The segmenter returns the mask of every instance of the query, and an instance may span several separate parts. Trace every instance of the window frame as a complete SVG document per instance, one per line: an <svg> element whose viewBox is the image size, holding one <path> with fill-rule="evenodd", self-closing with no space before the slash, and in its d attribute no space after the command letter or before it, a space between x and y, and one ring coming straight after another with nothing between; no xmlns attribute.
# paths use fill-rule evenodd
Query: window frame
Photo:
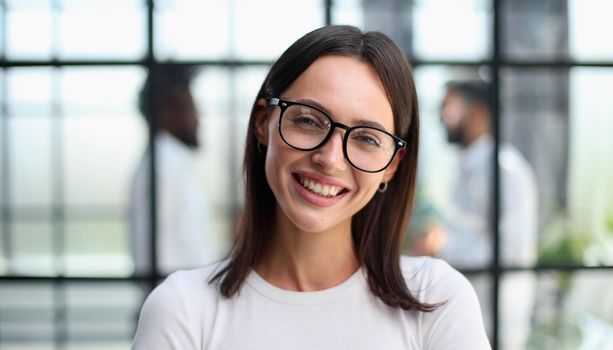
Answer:
<svg viewBox="0 0 613 350"><path fill-rule="evenodd" d="M492 282L492 314L493 326L492 343L494 350L500 347L500 309L501 279L508 273L527 271L537 274L550 271L569 272L592 270L604 270L613 272L613 266L590 266L575 263L559 264L538 264L529 267L506 266L501 263L499 222L500 218L500 171L496 161L500 151L502 117L500 111L501 71L510 68L529 68L568 69L578 67L600 67L613 68L613 61L586 61L566 59L540 60L522 60L505 58L502 53L502 28L501 24L503 0L492 0L492 29L489 33L492 47L491 58L475 61L409 59L413 67L426 66L462 66L487 67L491 73L493 119L494 157L491 172L492 176L494 205L490 219L493 228L492 253L493 258L490 266L480 269L465 269L461 271L468 275L487 273ZM0 67L3 71L18 67L49 67L60 69L65 67L134 66L154 71L161 64L169 64L156 58L154 52L154 0L146 0L146 53L144 59L130 60L7 60L6 55L6 3L0 2L3 9L0 15L5 17L0 22L4 27L0 29L3 50L0 54ZM164 276L158 269L156 254L151 253L151 266L155 267L149 274L120 277L72 277L61 275L45 277L30 275L0 275L0 283L52 283L55 291L55 323L64 324L66 313L63 292L68 283L92 283L129 282L147 285L149 289L154 288ZM13 211L9 204L9 136L6 102L0 108L0 138L2 154L0 168L2 173L0 207L0 223L3 233L2 252L9 260L11 256L11 223L14 219ZM151 196L150 215L151 240L150 251L157 252L156 233L157 229L156 210L156 149L154 139L154 129L150 127L148 137L151 180L150 192ZM273 62L266 60L249 60L222 59L182 61L172 63L179 65L197 65L207 67L225 67L231 70L246 67L269 66ZM66 215L63 206L52 207L52 233L54 244L54 254L58 264L63 252L62 243L65 238ZM57 157L52 172L55 178L57 188L61 188L62 168L62 152L55 152L52 157ZM325 25L332 25L333 0L323 0ZM59 326L54 339L55 347L61 347L67 338L65 327ZM236 159L230 159L228 171L237 175ZM0 101L6 101L7 93L6 79L1 79L3 97ZM56 144L61 144L61 138L55 133L52 141ZM52 115L52 121L59 116L56 110ZM235 203L232 210L236 212L239 205ZM238 198L237 193L232 193L233 198Z"/></svg>

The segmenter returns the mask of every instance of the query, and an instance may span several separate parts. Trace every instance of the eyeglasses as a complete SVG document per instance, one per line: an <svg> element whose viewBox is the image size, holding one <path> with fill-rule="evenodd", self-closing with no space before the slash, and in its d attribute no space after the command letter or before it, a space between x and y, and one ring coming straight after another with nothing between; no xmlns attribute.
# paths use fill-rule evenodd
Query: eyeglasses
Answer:
<svg viewBox="0 0 613 350"><path fill-rule="evenodd" d="M312 151L324 145L330 138L337 127L345 130L343 141L343 152L345 157L352 166L364 172L374 173L382 171L389 166L397 152L407 146L405 141L382 129L369 126L349 126L333 121L327 113L317 108L304 103L289 101L271 97L268 101L268 106L279 106L281 110L278 125L279 134L285 143L295 149L305 151Z"/></svg>

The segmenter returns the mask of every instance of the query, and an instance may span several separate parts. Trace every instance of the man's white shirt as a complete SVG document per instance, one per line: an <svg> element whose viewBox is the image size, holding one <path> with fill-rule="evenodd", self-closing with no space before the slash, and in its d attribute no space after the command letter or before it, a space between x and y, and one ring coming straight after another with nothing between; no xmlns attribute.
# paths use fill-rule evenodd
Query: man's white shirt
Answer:
<svg viewBox="0 0 613 350"><path fill-rule="evenodd" d="M181 269L203 266L219 258L218 244L212 231L211 209L198 177L194 162L195 152L167 132L160 132L156 137L157 201L157 250L158 268L165 274ZM131 244L136 273L144 273L151 270L150 244L150 156L147 151L141 159L135 174L131 191Z"/></svg>

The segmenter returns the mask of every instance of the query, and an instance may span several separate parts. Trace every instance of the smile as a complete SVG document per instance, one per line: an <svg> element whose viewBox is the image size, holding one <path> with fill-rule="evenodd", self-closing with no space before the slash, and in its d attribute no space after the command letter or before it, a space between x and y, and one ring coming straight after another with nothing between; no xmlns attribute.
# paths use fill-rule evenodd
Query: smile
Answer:
<svg viewBox="0 0 613 350"><path fill-rule="evenodd" d="M310 178L302 176L297 176L297 179L302 186L306 189L313 193L323 197L334 197L338 195L343 189L342 187L326 184L320 183Z"/></svg>

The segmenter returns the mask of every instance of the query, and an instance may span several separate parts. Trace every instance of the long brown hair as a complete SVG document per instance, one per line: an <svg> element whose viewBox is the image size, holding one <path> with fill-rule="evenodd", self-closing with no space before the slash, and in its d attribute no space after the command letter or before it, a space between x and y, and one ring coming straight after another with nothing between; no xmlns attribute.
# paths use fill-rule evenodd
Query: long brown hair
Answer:
<svg viewBox="0 0 613 350"><path fill-rule="evenodd" d="M409 310L432 311L437 305L423 304L411 294L406 285L400 266L400 249L407 227L412 208L416 175L419 138L419 123L416 91L408 62L402 51L384 34L376 32L363 32L352 26L328 26L310 32L291 45L272 66L255 100L280 96L316 59L325 55L338 55L354 57L369 63L377 70L392 108L396 134L408 142L404 156L385 192L376 194L372 200L352 218L352 234L358 258L367 271L368 282L371 292L388 305ZM268 242L275 218L275 198L267 182L265 174L265 152L259 152L255 130L255 123L260 107L254 102L248 127L244 162L245 182L245 207L242 221L227 264L210 281L218 281L221 293L224 297L231 297L237 293Z"/></svg>

